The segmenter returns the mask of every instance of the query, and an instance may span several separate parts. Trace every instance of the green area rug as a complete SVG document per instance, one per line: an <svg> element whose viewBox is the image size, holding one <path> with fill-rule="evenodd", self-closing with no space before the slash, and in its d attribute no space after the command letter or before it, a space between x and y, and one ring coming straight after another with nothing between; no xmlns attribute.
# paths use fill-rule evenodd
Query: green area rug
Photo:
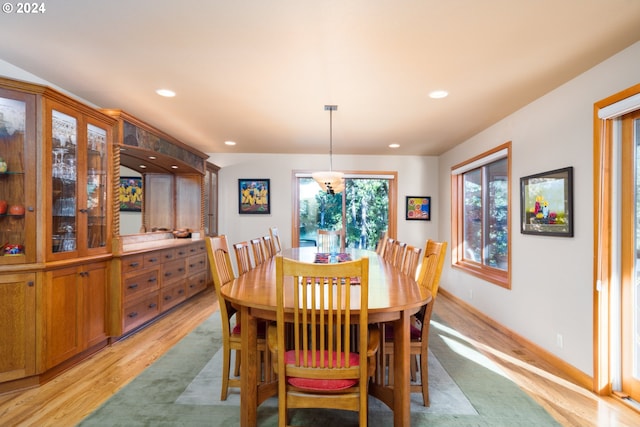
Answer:
<svg viewBox="0 0 640 427"><path fill-rule="evenodd" d="M80 426L233 426L239 425L239 389L231 389L228 401L220 402L221 334L219 323L219 313L215 313L162 357L83 421ZM447 426L455 427L484 426L525 427L559 426L551 416L502 373L498 367L446 327L434 327L441 325L436 319L432 325L429 362L431 406L427 409L420 404L420 394L412 393L412 425ZM292 410L291 423L295 425L318 425L357 426L357 414L346 411L309 410ZM370 401L370 426L393 426L393 412L371 396ZM258 426L277 426L277 398L271 398L258 408Z"/></svg>

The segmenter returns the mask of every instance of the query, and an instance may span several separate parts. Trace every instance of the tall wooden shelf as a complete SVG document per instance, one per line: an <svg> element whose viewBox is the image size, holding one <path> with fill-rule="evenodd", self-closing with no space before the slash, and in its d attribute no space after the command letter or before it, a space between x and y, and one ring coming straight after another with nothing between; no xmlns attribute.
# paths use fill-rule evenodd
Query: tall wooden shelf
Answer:
<svg viewBox="0 0 640 427"><path fill-rule="evenodd" d="M157 294L159 315L208 286L204 240L174 239L171 233L145 233L134 236L120 236L118 187L120 164L133 165L135 171L145 160L150 166L141 173L149 187L163 175L174 188L168 194L153 192L145 213L145 221L170 229L187 228L203 235L206 162L206 155L119 110L99 110L49 87L0 77L0 246L0 392L39 384L87 356L103 348L128 331L144 325L145 321L123 322L125 310L140 301L124 298L120 289L133 273L122 272L124 263L138 256L173 255L177 261L158 264L157 271L161 276ZM158 218L166 211L173 212L167 221L159 222ZM150 154L159 160L149 164Z"/></svg>

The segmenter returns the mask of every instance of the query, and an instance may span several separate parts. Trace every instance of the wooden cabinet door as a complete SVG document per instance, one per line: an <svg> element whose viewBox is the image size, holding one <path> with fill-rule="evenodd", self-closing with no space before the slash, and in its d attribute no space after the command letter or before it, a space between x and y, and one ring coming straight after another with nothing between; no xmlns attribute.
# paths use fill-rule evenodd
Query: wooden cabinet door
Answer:
<svg viewBox="0 0 640 427"><path fill-rule="evenodd" d="M36 176L35 171L37 158L35 148L37 139L35 101L34 95L0 88L0 230L0 244L4 244L2 252L12 256L0 256L0 265L30 263L36 261L37 248L36 237Z"/></svg>
<svg viewBox="0 0 640 427"><path fill-rule="evenodd" d="M157 228L161 228L171 230L175 228L175 218L174 199L175 185L173 176L168 174L145 174L145 179L143 187L145 204L144 211L144 221L147 231L152 231ZM154 197L147 197L152 194Z"/></svg>
<svg viewBox="0 0 640 427"><path fill-rule="evenodd" d="M45 331L44 350L44 357L45 369L51 368L77 354L80 350L78 327L80 320L80 313L78 295L78 268L74 266L47 272L43 291L44 297L44 327Z"/></svg>
<svg viewBox="0 0 640 427"><path fill-rule="evenodd" d="M99 119L100 114L87 108L51 100L46 97L45 102L44 138L45 144L45 208L47 220L47 259L52 260L66 259L106 253L110 250L111 242L112 197L111 190L111 145L112 133L110 124Z"/></svg>
<svg viewBox="0 0 640 427"><path fill-rule="evenodd" d="M200 175L176 175L176 228L186 228L194 231L198 231L202 229L202 183L203 177Z"/></svg>
<svg viewBox="0 0 640 427"><path fill-rule="evenodd" d="M0 275L0 382L14 380L35 374L36 358L36 316L35 312L36 304L36 295L35 274L8 274Z"/></svg>
<svg viewBox="0 0 640 427"><path fill-rule="evenodd" d="M106 291L108 275L108 265L105 261L81 266L68 267L47 272L46 277L44 295L45 305L44 309L45 317L45 369L52 368L88 348L106 340Z"/></svg>
<svg viewBox="0 0 640 427"><path fill-rule="evenodd" d="M81 282L80 289L83 314L81 318L82 332L82 342L84 348L89 348L106 340L107 339L106 326L108 269L107 263L103 262L88 265L84 267L80 273Z"/></svg>

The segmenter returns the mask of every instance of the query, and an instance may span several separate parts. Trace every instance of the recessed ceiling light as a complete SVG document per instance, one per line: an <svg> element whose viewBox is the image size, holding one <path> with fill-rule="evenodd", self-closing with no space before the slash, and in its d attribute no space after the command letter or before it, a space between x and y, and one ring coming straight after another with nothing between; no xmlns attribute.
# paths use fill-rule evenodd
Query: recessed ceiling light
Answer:
<svg viewBox="0 0 640 427"><path fill-rule="evenodd" d="M165 97L175 97L176 95L177 94L173 91L168 89L159 89L155 92L159 95Z"/></svg>
<svg viewBox="0 0 640 427"><path fill-rule="evenodd" d="M174 169L178 169L178 166L176 165L172 165L171 168Z"/></svg>
<svg viewBox="0 0 640 427"><path fill-rule="evenodd" d="M225 145L232 146L236 145L236 142L232 141L228 141L230 140L226 141L225 142L224 141Z"/></svg>
<svg viewBox="0 0 640 427"><path fill-rule="evenodd" d="M390 148L399 148L400 146L400 144L396 143L392 143L387 146Z"/></svg>
<svg viewBox="0 0 640 427"><path fill-rule="evenodd" d="M138 166L142 169L146 169L148 167L145 165L140 165Z"/></svg>
<svg viewBox="0 0 640 427"><path fill-rule="evenodd" d="M444 98L448 96L448 92L444 90L437 90L429 93L429 97L433 99L439 99Z"/></svg>
<svg viewBox="0 0 640 427"><path fill-rule="evenodd" d="M151 160L155 160L156 158L156 156L149 156L147 157Z"/></svg>

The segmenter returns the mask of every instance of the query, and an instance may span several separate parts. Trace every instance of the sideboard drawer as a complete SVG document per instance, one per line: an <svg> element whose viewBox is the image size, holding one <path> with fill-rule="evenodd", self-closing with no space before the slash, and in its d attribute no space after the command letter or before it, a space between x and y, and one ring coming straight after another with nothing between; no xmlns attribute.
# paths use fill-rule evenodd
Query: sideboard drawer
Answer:
<svg viewBox="0 0 640 427"><path fill-rule="evenodd" d="M176 260L163 264L162 273L163 286L176 280L183 279L186 277L186 259L176 259Z"/></svg>
<svg viewBox="0 0 640 427"><path fill-rule="evenodd" d="M124 310L124 326L126 332L142 324L155 317L160 313L159 300L159 292L155 292L131 304L127 305Z"/></svg>
<svg viewBox="0 0 640 427"><path fill-rule="evenodd" d="M206 254L201 254L197 255L193 255L188 258L188 274L190 275L201 272L206 270L207 264L207 258Z"/></svg>
<svg viewBox="0 0 640 427"><path fill-rule="evenodd" d="M123 294L125 301L126 301L153 290L157 290L159 286L158 273L159 270L157 269L146 270L142 273L124 279L123 284Z"/></svg>
<svg viewBox="0 0 640 427"><path fill-rule="evenodd" d="M142 254L138 255L122 258L122 273L127 273L133 271L142 269L144 266L144 258Z"/></svg>
<svg viewBox="0 0 640 427"><path fill-rule="evenodd" d="M206 271L189 277L186 287L187 297L190 297L197 293L206 289L207 285L207 275Z"/></svg>
<svg viewBox="0 0 640 427"><path fill-rule="evenodd" d="M171 308L181 302L185 300L187 296L184 282L178 282L177 284L167 287L163 287L161 291L161 296L160 300L161 304L161 311L163 312Z"/></svg>
<svg viewBox="0 0 640 427"><path fill-rule="evenodd" d="M162 257L163 251L153 251L153 252L145 254L144 255L144 268L149 268L153 267L157 265L161 265L164 261Z"/></svg>

